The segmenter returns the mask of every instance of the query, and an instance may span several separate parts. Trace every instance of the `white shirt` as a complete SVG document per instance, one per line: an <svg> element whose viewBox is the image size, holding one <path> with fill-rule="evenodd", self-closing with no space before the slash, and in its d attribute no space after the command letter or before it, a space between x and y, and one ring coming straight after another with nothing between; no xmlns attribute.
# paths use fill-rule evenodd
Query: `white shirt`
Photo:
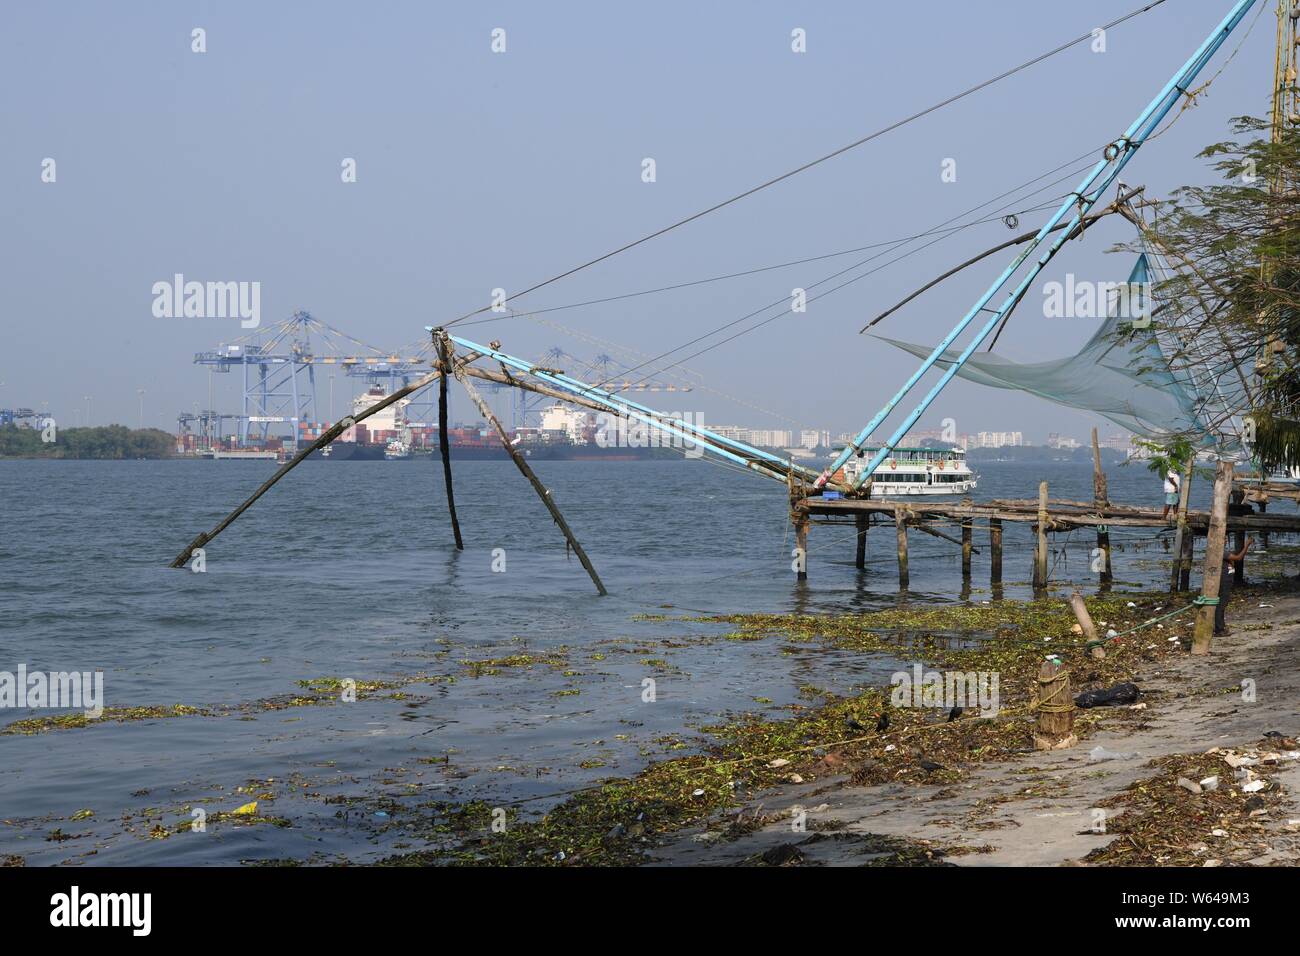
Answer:
<svg viewBox="0 0 1300 956"><path fill-rule="evenodd" d="M1164 484L1164 493L1168 494L1178 492L1178 476L1175 471L1171 470L1166 473Z"/></svg>

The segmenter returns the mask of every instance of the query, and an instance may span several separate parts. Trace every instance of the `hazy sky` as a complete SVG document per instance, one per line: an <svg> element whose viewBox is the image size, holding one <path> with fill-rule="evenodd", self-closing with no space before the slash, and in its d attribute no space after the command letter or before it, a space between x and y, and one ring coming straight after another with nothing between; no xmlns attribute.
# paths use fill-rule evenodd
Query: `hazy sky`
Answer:
<svg viewBox="0 0 1300 956"><path fill-rule="evenodd" d="M154 317L152 285L180 271L187 279L260 282L263 327L303 309L375 346L394 348L487 301L492 288L521 289L820 155L1134 9L1140 0L932 0L926 3L840 2L427 3L167 2L6 3L0 11L0 260L4 293L0 351L0 407L47 405L63 425L76 424L90 397L94 423L137 422L137 389L145 388L145 423L174 430L176 414L206 400L207 376L192 355L243 334L236 319ZM820 255L919 233L1116 138L1231 6L1230 0L1172 0L1110 32L1104 54L1082 46L733 206L511 304L537 310ZM702 413L706 422L857 430L908 375L915 361L856 331L870 317L948 266L1012 234L999 221L971 228L687 363L718 391L649 398L650 405ZM671 348L866 258L866 253L542 317L584 335L652 354ZM1226 136L1229 116L1266 114L1272 65L1273 4L1262 0L1263 14L1228 69L1173 128L1141 151L1123 177L1154 195L1209 176L1195 151ZM953 416L960 431L1022 429L1039 440L1051 429L1083 436L1092 419L1025 396L954 381L921 424ZM1003 253L928 294L880 326L885 335L933 343L959 318L1008 261ZM1036 289L1017 312L997 351L1021 361L1058 357L1083 343L1096 321L1046 318ZM1062 252L1043 278L1124 279L1132 258L1104 252L1132 232L1117 216ZM580 356L627 354L524 317L463 329L532 359L555 345ZM1253 11L1202 77L1214 74L1256 21ZM234 412L239 392L231 380L218 389L218 407ZM1077 176L1020 204L1029 207L1073 189ZM806 30L807 53L791 52L792 29ZM356 159L357 183L341 182L343 159ZM193 28L205 29L207 53L191 52ZM505 29L506 53L491 52L493 29ZM43 159L56 160L56 182L41 182ZM656 160L656 182L641 181L644 158ZM956 160L956 183L940 179L946 158ZM1021 216L1025 227L1043 222L1046 211ZM472 417L462 396L456 417Z"/></svg>

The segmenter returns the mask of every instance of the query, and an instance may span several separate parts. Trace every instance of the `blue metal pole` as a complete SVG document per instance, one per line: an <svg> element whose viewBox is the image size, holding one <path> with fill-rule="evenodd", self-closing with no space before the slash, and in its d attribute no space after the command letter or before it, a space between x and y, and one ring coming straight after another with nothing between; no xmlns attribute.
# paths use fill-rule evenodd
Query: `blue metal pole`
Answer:
<svg viewBox="0 0 1300 956"><path fill-rule="evenodd" d="M607 405L616 414L623 413L654 428L668 433L751 469L756 464L752 458L758 458L783 471L790 467L789 463L771 454L677 419L663 417L654 409L620 397L562 374L544 371L533 364L464 338L452 335L450 339L462 347L532 375L557 387ZM794 469L806 478L816 478L816 473L796 465ZM742 457L737 451L753 457Z"/></svg>
<svg viewBox="0 0 1300 956"><path fill-rule="evenodd" d="M836 459L831 469L832 475L842 467L945 352L1007 282L1072 208L1078 210L1068 226L1036 263L1016 291L1010 295L963 353L905 422L876 454L854 483L856 489L871 476L924 411L1016 301L1023 291L1064 243L1076 224L1088 212L1150 134L1257 0L1239 0L1232 10L1148 105L1120 138L1108 147L1104 156L1085 177L1076 190L1044 225L1025 250L1018 255L963 318L938 345L901 388ZM1109 173L1090 197L1088 192L1109 166Z"/></svg>

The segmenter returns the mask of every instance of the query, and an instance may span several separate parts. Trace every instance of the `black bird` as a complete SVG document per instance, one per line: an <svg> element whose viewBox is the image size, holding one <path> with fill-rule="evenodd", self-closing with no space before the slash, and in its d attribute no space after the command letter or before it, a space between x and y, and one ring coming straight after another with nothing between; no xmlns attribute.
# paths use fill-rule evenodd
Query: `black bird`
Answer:
<svg viewBox="0 0 1300 956"><path fill-rule="evenodd" d="M851 730L861 732L867 729L863 724L854 717L850 716L847 721L847 725Z"/></svg>
<svg viewBox="0 0 1300 956"><path fill-rule="evenodd" d="M879 716L876 726L876 732L883 732L888 729L890 722L889 717L887 713L882 712Z"/></svg>
<svg viewBox="0 0 1300 956"><path fill-rule="evenodd" d="M919 762L920 767L928 773L937 770L944 770L949 769L942 765L927 759L922 758Z"/></svg>
<svg viewBox="0 0 1300 956"><path fill-rule="evenodd" d="M954 706L949 713L947 718L947 722L952 722L960 718L963 712L963 708L960 706Z"/></svg>

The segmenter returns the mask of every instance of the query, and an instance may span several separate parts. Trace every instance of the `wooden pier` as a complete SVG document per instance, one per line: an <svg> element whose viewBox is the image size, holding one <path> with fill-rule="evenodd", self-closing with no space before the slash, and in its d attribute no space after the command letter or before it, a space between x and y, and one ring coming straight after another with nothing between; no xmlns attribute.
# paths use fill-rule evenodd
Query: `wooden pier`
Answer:
<svg viewBox="0 0 1300 956"><path fill-rule="evenodd" d="M983 526L990 556L990 583L996 586L1002 583L1004 558L1003 533L1005 524L1027 524L1034 536L1030 575L1035 590L1047 587L1050 572L1048 535L1080 529L1092 529L1103 559L1097 572L1101 584L1110 583L1110 530L1120 528L1174 532L1171 590L1188 590L1194 536L1208 537L1215 522L1211 512L1187 510L1185 494L1178 509L1164 518L1160 509L1048 498L1048 482L1041 482L1038 499L1001 499L978 503L965 499L958 502L938 501L923 495L910 498L847 498L795 495L791 501L791 518L795 529L796 569L801 580L808 575L807 545L810 524L848 524L856 528L855 567L865 568L866 540L872 525L894 526L900 590L909 584L908 536L910 529L943 539L960 547L962 583L969 584L977 526ZM1242 499L1259 501L1253 486L1235 483L1232 496L1237 503L1227 507L1222 530L1242 541L1247 534L1257 534L1262 541L1272 534L1300 534L1300 514L1259 513L1242 503ZM930 525L941 524L961 529L957 538ZM1292 488L1288 494L1275 495L1300 502L1300 497Z"/></svg>

